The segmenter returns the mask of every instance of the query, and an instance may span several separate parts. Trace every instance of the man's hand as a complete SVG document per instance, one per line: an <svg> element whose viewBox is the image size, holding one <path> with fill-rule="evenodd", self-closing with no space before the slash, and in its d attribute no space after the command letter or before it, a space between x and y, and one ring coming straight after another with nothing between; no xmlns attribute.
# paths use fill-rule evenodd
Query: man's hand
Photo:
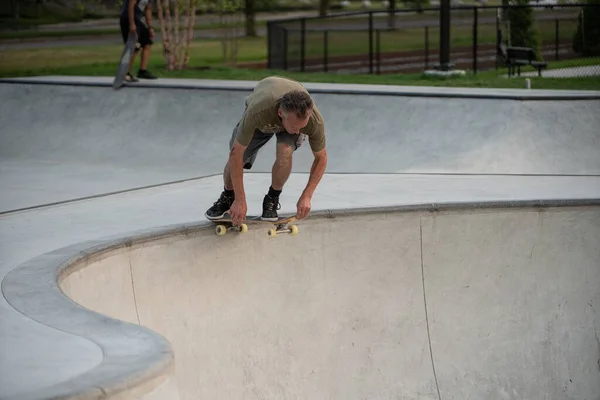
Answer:
<svg viewBox="0 0 600 400"><path fill-rule="evenodd" d="M302 219L307 217L311 209L311 199L310 197L306 195L302 195L298 201L297 206L297 218Z"/></svg>
<svg viewBox="0 0 600 400"><path fill-rule="evenodd" d="M153 40L155 36L155 30L152 28L150 28L149 31L150 35L150 39Z"/></svg>
<svg viewBox="0 0 600 400"><path fill-rule="evenodd" d="M247 211L247 203L243 200L235 199L230 209L230 213L232 220L233 225L238 226L245 220Z"/></svg>
<svg viewBox="0 0 600 400"><path fill-rule="evenodd" d="M130 25L130 33L135 34L136 34L136 27L135 23L131 24Z"/></svg>

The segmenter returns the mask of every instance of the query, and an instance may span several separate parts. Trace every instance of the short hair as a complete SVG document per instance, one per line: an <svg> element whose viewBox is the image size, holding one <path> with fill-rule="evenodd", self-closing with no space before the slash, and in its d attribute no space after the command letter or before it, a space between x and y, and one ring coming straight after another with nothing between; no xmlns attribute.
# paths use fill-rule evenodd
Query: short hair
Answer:
<svg viewBox="0 0 600 400"><path fill-rule="evenodd" d="M298 90L293 90L288 92L282 96L280 102L280 106L281 110L285 113L292 112L299 118L306 118L308 112L313 106L313 100L307 92Z"/></svg>

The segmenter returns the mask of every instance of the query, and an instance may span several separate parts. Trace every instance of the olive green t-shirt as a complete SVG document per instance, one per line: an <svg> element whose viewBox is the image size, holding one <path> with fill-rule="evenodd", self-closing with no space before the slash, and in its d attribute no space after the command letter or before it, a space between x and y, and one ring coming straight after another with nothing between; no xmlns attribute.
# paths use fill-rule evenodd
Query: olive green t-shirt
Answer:
<svg viewBox="0 0 600 400"><path fill-rule="evenodd" d="M249 144L256 129L267 134L273 134L286 131L277 112L280 104L280 98L286 93L292 90L300 90L308 92L304 86L298 82L284 77L273 76L261 80L250 95L246 99L245 104L246 108L239 123L236 138L239 143L245 146ZM326 144L323 119L315 103L312 113L306 126L299 131L307 136L312 151L316 152L322 150Z"/></svg>

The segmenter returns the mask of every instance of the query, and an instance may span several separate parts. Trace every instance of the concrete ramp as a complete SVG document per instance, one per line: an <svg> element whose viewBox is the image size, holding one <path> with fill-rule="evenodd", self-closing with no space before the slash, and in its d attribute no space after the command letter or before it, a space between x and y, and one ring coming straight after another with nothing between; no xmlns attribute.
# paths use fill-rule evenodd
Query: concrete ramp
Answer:
<svg viewBox="0 0 600 400"><path fill-rule="evenodd" d="M61 286L67 295L85 307L134 324L140 324L163 335L173 346L175 368L171 379L147 395L146 399L400 399L583 399L600 400L600 207L594 203L588 206L558 207L455 206L322 214L299 224L300 235L267 238L266 228L255 227L245 235L231 234L218 238L210 225L157 231L112 242L107 248L99 246L66 270ZM119 342L117 329L111 341Z"/></svg>
<svg viewBox="0 0 600 400"><path fill-rule="evenodd" d="M228 154L227 148L231 133L244 108L244 100L254 86L234 89L198 87L198 82L176 87L170 82L158 87L133 86L116 92L110 87L28 82L0 83L0 97L4 98L0 111L0 185L8 190L0 198L0 213L9 211L222 173ZM452 98L405 95L396 87L378 88L379 92L343 93L331 85L314 85L314 97L325 118L329 159L327 173L538 174L563 175L600 175L600 95L572 99L534 98L541 95L534 91L514 91L516 96L533 96L531 100L497 97L489 93L476 97L468 93ZM272 141L265 147L251 172L270 172L274 161L276 144ZM295 154L293 172L309 172L314 157L306 145Z"/></svg>
<svg viewBox="0 0 600 400"><path fill-rule="evenodd" d="M455 98L415 97L392 94L350 94L317 92L313 95L325 118L331 162L328 169L329 173L397 173L402 172L560 174L600 174L599 116L600 99L519 101L499 98ZM178 179L222 172L232 130L244 110L244 100L251 90L236 90L160 87L133 87L116 92L109 87L77 86L29 83L0 83L0 94L5 101L0 109L2 124L0 139L0 158L60 164L102 166L108 169L161 172L156 181L167 177ZM313 158L309 151L300 151L296 157L295 172L308 172ZM265 150L252 171L270 172L275 151ZM274 150L274 142L267 147Z"/></svg>

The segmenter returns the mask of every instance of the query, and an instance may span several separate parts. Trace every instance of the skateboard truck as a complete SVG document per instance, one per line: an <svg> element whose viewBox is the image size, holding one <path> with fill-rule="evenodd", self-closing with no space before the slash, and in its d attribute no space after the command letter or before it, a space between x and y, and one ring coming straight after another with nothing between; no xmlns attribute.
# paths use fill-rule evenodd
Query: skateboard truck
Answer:
<svg viewBox="0 0 600 400"><path fill-rule="evenodd" d="M238 226L220 224L216 226L215 231L217 235L221 236L226 234L228 230L239 231L237 232L243 233L247 232L249 227L245 224L241 224L241 226Z"/></svg>
<svg viewBox="0 0 600 400"><path fill-rule="evenodd" d="M277 223L276 228L272 228L268 230L268 235L269 237L273 237L277 235L278 234L284 233L288 233L293 236L298 234L298 229L296 225L291 225L287 228L287 223L282 223L284 224L278 224Z"/></svg>

